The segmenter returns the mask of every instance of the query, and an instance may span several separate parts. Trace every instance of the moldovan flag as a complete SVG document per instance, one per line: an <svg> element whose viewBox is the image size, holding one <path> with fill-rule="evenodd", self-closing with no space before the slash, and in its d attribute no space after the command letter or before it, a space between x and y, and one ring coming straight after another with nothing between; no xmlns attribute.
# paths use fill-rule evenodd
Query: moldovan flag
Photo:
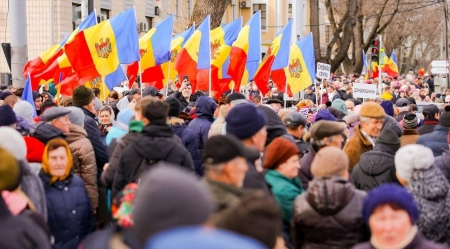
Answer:
<svg viewBox="0 0 450 249"><path fill-rule="evenodd" d="M297 93L312 85L315 77L315 59L312 33L311 33L296 43L291 45L290 60L289 66L285 68L285 74L288 79L280 79L284 82L287 81L290 89L293 94ZM280 73L280 78L282 75ZM273 73L272 76L273 79Z"/></svg>
<svg viewBox="0 0 450 249"><path fill-rule="evenodd" d="M242 26L242 17L228 24L226 24L211 31L211 72L212 90L216 92L220 96L224 89L228 88L228 86L231 81L231 77L227 74L229 63L229 57L231 49L231 46L237 38ZM205 83L209 82L208 75L203 75L204 79L197 79L199 83L198 82L197 89L208 89L208 85L200 85L200 82Z"/></svg>
<svg viewBox="0 0 450 249"><path fill-rule="evenodd" d="M34 101L32 93L32 89L31 77L27 77L24 88L22 96L22 100L27 102L30 103L33 108L33 117L36 117L37 115Z"/></svg>
<svg viewBox="0 0 450 249"><path fill-rule="evenodd" d="M204 74L208 75L211 66L210 35L210 16L209 14L187 42L182 50L175 60L175 67L179 74L180 79L187 75L192 86L192 90L195 92L197 89L197 83L198 83L202 86L208 85L209 82L197 82L197 74L201 79L205 79ZM208 88L204 89L199 90L207 90ZM209 76L205 78L209 78Z"/></svg>
<svg viewBox="0 0 450 249"><path fill-rule="evenodd" d="M362 54L363 64L363 68L361 74L362 75L364 75L364 79L367 80L370 78L370 71L368 66L366 54L365 53L363 49Z"/></svg>
<svg viewBox="0 0 450 249"><path fill-rule="evenodd" d="M385 66L383 68L383 72L387 73L389 77L394 77L398 76L398 65L396 56L394 50L392 50L391 56L388 61L388 62L385 62ZM386 55L385 58L387 58ZM386 61L386 59L384 60Z"/></svg>
<svg viewBox="0 0 450 249"><path fill-rule="evenodd" d="M264 97L268 90L268 84L270 75L272 74L272 79L277 86L280 91L284 91L286 87L286 77L284 69L289 63L290 45L292 30L292 23L293 19L291 18L286 25L278 34L272 42L271 46L267 52L257 71L255 75L254 80L259 89Z"/></svg>
<svg viewBox="0 0 450 249"><path fill-rule="evenodd" d="M373 79L377 78L379 74L378 67L378 63L373 61L372 60L371 65L372 79Z"/></svg>
<svg viewBox="0 0 450 249"><path fill-rule="evenodd" d="M259 63L261 59L261 12L259 11L252 16L252 17L240 31L236 41L233 43L230 54L230 59L228 72L235 84L234 90L238 92L241 85L247 84L254 76L258 68Z"/></svg>
<svg viewBox="0 0 450 249"><path fill-rule="evenodd" d="M116 71L120 64L128 64L140 60L135 8L132 8L114 17L99 24L81 31L74 37L73 41L68 42L65 46L65 52L69 61L80 80L88 80L100 76L107 75Z"/></svg>
<svg viewBox="0 0 450 249"><path fill-rule="evenodd" d="M195 26L193 25L188 29L172 38L171 47L170 60L162 64L149 69L142 72L142 81L148 83L153 86L159 90L165 87L168 80L172 80L176 78L178 74L177 70L175 68L175 59L180 52L182 48L195 31Z"/></svg>

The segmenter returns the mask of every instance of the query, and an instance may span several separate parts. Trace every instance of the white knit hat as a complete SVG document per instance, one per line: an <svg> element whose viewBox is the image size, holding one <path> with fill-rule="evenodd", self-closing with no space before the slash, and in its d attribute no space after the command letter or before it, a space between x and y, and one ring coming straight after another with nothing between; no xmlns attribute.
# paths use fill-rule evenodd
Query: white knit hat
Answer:
<svg viewBox="0 0 450 249"><path fill-rule="evenodd" d="M398 150L395 156L395 167L398 175L402 178L408 182L410 181L412 174L414 170L427 169L431 167L434 163L434 157L433 153L431 149L422 145L416 144L410 144L412 145L407 145L403 147Z"/></svg>

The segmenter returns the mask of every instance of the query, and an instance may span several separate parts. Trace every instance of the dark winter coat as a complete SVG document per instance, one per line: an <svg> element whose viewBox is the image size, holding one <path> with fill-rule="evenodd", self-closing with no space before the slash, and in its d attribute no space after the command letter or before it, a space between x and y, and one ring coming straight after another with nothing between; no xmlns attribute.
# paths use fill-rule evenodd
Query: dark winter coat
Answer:
<svg viewBox="0 0 450 249"><path fill-rule="evenodd" d="M417 144L420 144L429 148L432 150L435 157L442 155L443 150L445 150L449 149L448 141L447 140L447 136L449 132L449 130L446 126L437 125L432 133L427 134L423 135L417 140Z"/></svg>
<svg viewBox="0 0 450 249"><path fill-rule="evenodd" d="M132 229L126 229L118 226L114 226L106 229L100 230L88 236L82 243L80 249L122 249L126 248L135 249L141 249L142 247L141 243L138 241L133 232Z"/></svg>
<svg viewBox="0 0 450 249"><path fill-rule="evenodd" d="M305 92L304 99L308 99L311 100L315 105L316 101L316 97L315 93L307 94Z"/></svg>
<svg viewBox="0 0 450 249"><path fill-rule="evenodd" d="M248 171L247 171L244 179L243 188L250 189L256 189L263 190L266 194L270 195L270 190L268 185L266 181L265 182L264 174L257 171L256 166L255 164L256 160L260 160L259 156L255 155L255 157L251 158L247 158Z"/></svg>
<svg viewBox="0 0 450 249"><path fill-rule="evenodd" d="M49 239L45 233L33 220L26 216L13 216L10 212L4 200L0 194L0 248L15 249L32 249L30 248L48 249L52 248Z"/></svg>
<svg viewBox="0 0 450 249"><path fill-rule="evenodd" d="M401 122L406 114L410 112L411 111L401 111L403 112L399 112L397 116L395 118L397 122Z"/></svg>
<svg viewBox="0 0 450 249"><path fill-rule="evenodd" d="M83 180L75 174L71 174L65 181L59 181L49 184L50 176L41 170L40 175L42 181L45 187L48 213L48 223L55 239L55 244L54 249L75 249L84 238L95 230L95 220L92 207Z"/></svg>
<svg viewBox="0 0 450 249"><path fill-rule="evenodd" d="M294 142L294 140L292 136L287 132L286 127L279 116L270 108L266 106L258 106L257 109L258 109L262 112L263 112L266 117L266 127L267 133L266 146L272 142L275 138L284 136L283 137L288 139Z"/></svg>
<svg viewBox="0 0 450 249"><path fill-rule="evenodd" d="M421 125L418 129L419 134L422 135L428 134L433 132L437 124L438 126L438 120L432 119L426 119L423 121L423 125Z"/></svg>
<svg viewBox="0 0 450 249"><path fill-rule="evenodd" d="M399 183L396 177L395 160L395 152L390 149L386 146L377 143L373 150L362 154L359 163L356 165L351 173L351 177L352 181L356 188L365 191L369 191L379 186L384 183Z"/></svg>
<svg viewBox="0 0 450 249"><path fill-rule="evenodd" d="M444 175L447 179L450 184L450 152L449 150L445 150L442 154L441 156L435 158L435 161L434 166L440 169Z"/></svg>
<svg viewBox="0 0 450 249"><path fill-rule="evenodd" d="M26 161L20 161L21 173L21 177L20 188L27 196L31 201L35 207L35 211L42 216L42 217L46 222L48 218L47 215L47 206L45 193L43 185L38 175L34 174L31 170L29 166Z"/></svg>
<svg viewBox="0 0 450 249"><path fill-rule="evenodd" d="M427 240L420 232L418 232L411 242L403 249L448 249L447 245L437 244ZM375 249L371 244L370 242L365 242L367 243L362 243L354 246L352 249Z"/></svg>
<svg viewBox="0 0 450 249"><path fill-rule="evenodd" d="M51 140L56 138L60 138L64 139L65 137L62 131L59 129L45 122L41 121L41 122L35 124L30 130L30 135L36 138L43 143L46 144Z"/></svg>
<svg viewBox="0 0 450 249"><path fill-rule="evenodd" d="M434 165L429 168L424 170L417 170L413 171L412 176L406 187L409 192L411 192L418 205L420 215L417 224L420 232L428 239L435 242L449 244L450 240L448 233L450 226L450 187L448 182L443 173Z"/></svg>
<svg viewBox="0 0 450 249"><path fill-rule="evenodd" d="M189 103L182 95L182 92L181 92L177 90L172 94L170 96L175 98L179 100L181 104L181 110L184 112L190 113L188 112L193 108L195 104L194 97L192 96L191 95Z"/></svg>
<svg viewBox="0 0 450 249"><path fill-rule="evenodd" d="M309 151L307 154L300 159L300 164L301 166L298 175L302 183L302 187L305 189L308 189L308 185L309 183L313 178L313 176L311 172L311 165L317 152L312 145L311 147L310 145Z"/></svg>
<svg viewBox="0 0 450 249"><path fill-rule="evenodd" d="M251 193L251 191L240 188L227 184L209 179L206 177L201 180L204 185L209 191L214 201L215 205L215 212L218 213L222 211L231 206L239 204L240 199L247 194Z"/></svg>
<svg viewBox="0 0 450 249"><path fill-rule="evenodd" d="M187 127L185 121L181 119L177 118L173 118L168 121L174 134L181 138L182 142L185 147L189 152L192 158L194 164L196 175L202 176L204 172L202 162L201 154L200 152L197 138L195 134L191 129Z"/></svg>
<svg viewBox="0 0 450 249"><path fill-rule="evenodd" d="M82 107L79 108L85 113L84 128L87 133L87 137L90 141L94 149L95 156L96 160L97 170L97 176L99 180L105 164L108 163L108 157L106 144L104 142L104 138L102 138L101 133L98 128L95 115L86 109Z"/></svg>
<svg viewBox="0 0 450 249"><path fill-rule="evenodd" d="M205 96L198 98L196 105L196 118L190 122L187 127L191 129L197 137L199 149L201 151L208 138L208 133L212 123L214 120L213 116L217 105L216 104L213 99Z"/></svg>
<svg viewBox="0 0 450 249"><path fill-rule="evenodd" d="M331 178L316 178L310 182L310 186L306 192L296 198L294 205L292 220L293 228L293 241L297 248L312 248L316 249L321 248L325 249L332 248L350 248L357 243L367 241L370 236L369 230L363 220L362 214L363 200L366 195L363 191L357 190L346 180L340 177L333 177Z"/></svg>
<svg viewBox="0 0 450 249"><path fill-rule="evenodd" d="M164 123L152 122L150 124L144 127L142 132L137 140L134 141L124 149L120 158L112 189L112 195L113 197L118 193L129 183L138 181L140 177L140 173L146 170L148 170L141 167L144 161L153 162L163 161L184 167L190 171L194 172L194 167L192 159L188 151L175 137L170 127Z"/></svg>

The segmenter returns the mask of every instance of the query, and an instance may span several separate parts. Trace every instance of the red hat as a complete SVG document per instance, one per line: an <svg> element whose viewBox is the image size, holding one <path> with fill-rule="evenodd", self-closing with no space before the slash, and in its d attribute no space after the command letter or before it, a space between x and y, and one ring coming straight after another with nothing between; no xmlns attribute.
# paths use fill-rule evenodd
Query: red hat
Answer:
<svg viewBox="0 0 450 249"><path fill-rule="evenodd" d="M41 163L44 152L45 146L41 141L34 137L25 136L24 138L27 148L27 154L26 159L27 157L28 162L32 163L33 162Z"/></svg>
<svg viewBox="0 0 450 249"><path fill-rule="evenodd" d="M266 150L264 161L264 168L272 169L276 169L280 165L286 162L290 158L295 155L299 155L299 150L297 146L292 142L285 138L278 137L272 141L269 145Z"/></svg>

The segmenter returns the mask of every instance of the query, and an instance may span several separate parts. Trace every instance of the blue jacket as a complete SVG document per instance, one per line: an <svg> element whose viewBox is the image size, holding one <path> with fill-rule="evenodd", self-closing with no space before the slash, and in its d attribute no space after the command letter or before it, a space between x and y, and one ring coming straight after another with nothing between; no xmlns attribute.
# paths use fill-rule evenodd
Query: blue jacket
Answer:
<svg viewBox="0 0 450 249"><path fill-rule="evenodd" d="M208 133L212 123L214 120L213 115L217 107L217 105L212 98L206 96L202 96L197 99L196 105L196 113L197 117L189 123L188 128L192 129L192 131L196 134L199 144L199 150L202 150L204 145L208 138Z"/></svg>
<svg viewBox="0 0 450 249"><path fill-rule="evenodd" d="M440 156L442 155L444 148L446 151L449 147L447 139L447 136L450 130L446 127L441 125L436 125L432 133L421 135L417 141L417 144L420 144L429 148L433 151L435 157Z"/></svg>
<svg viewBox="0 0 450 249"><path fill-rule="evenodd" d="M80 177L72 173L65 181L59 181L49 184L50 176L41 170L40 175L42 181L45 187L45 191L47 204L48 221L52 234L55 238L55 244L54 249L76 249L79 243L89 234L95 230L95 220L92 207L83 181Z"/></svg>
<svg viewBox="0 0 450 249"><path fill-rule="evenodd" d="M196 174L203 177L203 169L201 156L196 135L191 129L186 126L184 120L177 118L172 118L168 121L174 134L181 138L183 144L191 155L194 165Z"/></svg>
<svg viewBox="0 0 450 249"><path fill-rule="evenodd" d="M117 139L127 134L128 134L128 130L123 129L120 125L113 125L106 136L106 143L108 146L110 145L112 140L115 139Z"/></svg>

